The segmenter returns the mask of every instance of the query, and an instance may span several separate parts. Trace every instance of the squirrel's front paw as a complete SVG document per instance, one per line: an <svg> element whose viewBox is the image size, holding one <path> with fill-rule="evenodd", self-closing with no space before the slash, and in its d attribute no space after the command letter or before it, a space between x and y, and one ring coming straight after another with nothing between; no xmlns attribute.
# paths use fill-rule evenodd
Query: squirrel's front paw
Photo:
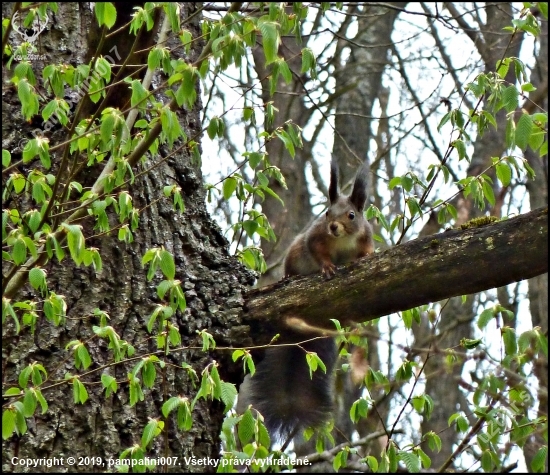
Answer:
<svg viewBox="0 0 550 475"><path fill-rule="evenodd" d="M327 262L322 265L322 274L328 279L332 278L336 273L336 266L331 262Z"/></svg>

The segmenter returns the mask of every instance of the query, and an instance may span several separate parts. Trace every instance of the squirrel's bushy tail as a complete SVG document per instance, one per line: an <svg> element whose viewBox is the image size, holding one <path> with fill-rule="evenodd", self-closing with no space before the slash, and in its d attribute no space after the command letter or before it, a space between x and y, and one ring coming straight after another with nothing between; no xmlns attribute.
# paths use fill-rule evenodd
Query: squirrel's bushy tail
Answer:
<svg viewBox="0 0 550 475"><path fill-rule="evenodd" d="M337 356L337 348L333 338L324 338L305 343L300 346L289 346L270 348L265 351L264 359L257 365L255 375L243 384L247 385L244 400L238 402L243 411L249 403L264 416L265 425L272 436L283 440L300 430L310 427L317 427L329 419L333 409L332 386L332 372ZM316 352L326 366L326 373L320 368L313 372L311 377L304 350ZM301 335L301 340L307 339L307 336Z"/></svg>

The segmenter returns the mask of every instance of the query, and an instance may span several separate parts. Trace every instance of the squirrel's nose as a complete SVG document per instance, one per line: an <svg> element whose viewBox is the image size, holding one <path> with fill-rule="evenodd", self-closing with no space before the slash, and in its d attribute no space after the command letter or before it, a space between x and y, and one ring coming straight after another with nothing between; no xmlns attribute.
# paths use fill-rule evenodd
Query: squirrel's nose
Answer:
<svg viewBox="0 0 550 475"><path fill-rule="evenodd" d="M330 229L333 233L337 231L338 230L338 226L337 223L331 223L330 225Z"/></svg>

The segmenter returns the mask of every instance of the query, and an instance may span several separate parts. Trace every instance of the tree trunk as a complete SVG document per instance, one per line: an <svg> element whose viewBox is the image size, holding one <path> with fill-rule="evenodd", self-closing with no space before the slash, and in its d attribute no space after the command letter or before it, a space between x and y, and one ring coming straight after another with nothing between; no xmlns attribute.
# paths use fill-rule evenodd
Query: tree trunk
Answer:
<svg viewBox="0 0 550 475"><path fill-rule="evenodd" d="M155 163L161 164L136 180L128 189L140 214L140 225L131 245L118 241L115 231L109 235L91 238L87 244L99 248L103 261L103 270L97 273L90 267L77 267L67 258L60 264L51 260L47 267L51 291L64 295L67 303L66 326L54 326L43 318L39 319L34 338L28 337L28 326L17 336L11 323L3 327L3 391L17 385L17 375L30 363L38 361L47 369L48 377L42 388L49 407L45 415L36 412L24 437L14 436L3 442L3 471L26 471L25 467L11 462L13 458L43 460L63 457L66 463L56 468L60 471L107 471L107 461L116 460L124 450L140 444L143 430L151 418L162 418L161 405L171 396L181 395L193 398L197 390L196 383L180 363L186 362L200 375L205 366L215 361L211 355L191 349L203 346L196 330L208 330L220 344L240 341L235 333L231 334L232 323L242 304L242 290L253 283L253 276L227 254L227 242L206 211L200 166L185 147L163 162L169 151L161 145L157 156L151 156L139 167L140 171ZM132 407L129 403L128 375L137 361L114 364L108 342L94 334L92 327L99 324L99 317L93 313L95 308L110 315L109 323L123 340L134 347L138 360L158 350L146 328L149 317L159 301L155 288L159 278L148 282L141 258L148 249L162 246L174 254L177 276L183 283L188 308L172 322L179 330L185 350L160 357L167 365L158 369L153 389L144 389L144 398ZM224 411L221 403L200 400L193 414L193 427L188 431L178 430L173 417L147 452L148 457L179 457L169 470L181 472L203 471L205 466L185 464L184 456L218 458L220 448L219 434ZM88 7L81 3L60 3L57 15L50 12L50 25L41 35L42 52L47 55L46 61L31 63L36 76L41 79L43 66L50 62L82 63L92 37L97 31L97 21ZM17 156L17 147L38 125L22 122L16 91L9 86L10 71L4 65L3 146ZM90 397L84 404L74 404L70 381L63 382L66 374L78 372L73 366L73 356L65 347L73 340L87 341L93 363L81 377ZM199 100L192 110L179 109L178 114L187 136L197 133L201 105ZM175 212L172 203L164 199L161 185L176 184L181 188L186 210L183 215ZM103 373L115 377L120 386L116 393L106 397L99 378ZM52 146L64 137L63 129L57 127L44 133ZM185 24L194 37L200 37L199 14ZM184 21L198 10L196 3L186 3L181 6ZM195 41L189 54L191 62L199 56L203 44ZM118 3L118 15L131 14L133 5ZM18 299L30 298L34 293L29 286L16 295ZM68 456L83 464L74 467L66 464ZM93 235L91 221L86 219L80 222ZM11 15L11 6L3 5L4 17ZM39 466L32 470L50 472L51 468ZM117 47L121 52L125 38L120 37ZM97 457L95 466L89 462L89 457Z"/></svg>

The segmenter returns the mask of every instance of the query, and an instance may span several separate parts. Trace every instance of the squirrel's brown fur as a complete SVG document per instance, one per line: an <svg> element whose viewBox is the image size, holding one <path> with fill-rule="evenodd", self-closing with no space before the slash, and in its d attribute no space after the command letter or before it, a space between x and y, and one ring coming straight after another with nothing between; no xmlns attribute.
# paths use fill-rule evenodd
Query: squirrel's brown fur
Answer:
<svg viewBox="0 0 550 475"><path fill-rule="evenodd" d="M332 371L337 358L337 349L333 338L311 340L298 346L275 347L267 349L263 360L257 365L255 376L246 378L241 388L239 406L242 411L249 403L264 416L266 425L271 434L286 437L293 435L300 429L320 426L329 419L332 411ZM341 196L338 191L338 167L333 159L331 163L331 177L329 189L330 206L326 214L316 219L306 231L296 237L286 255L284 266L285 276L304 275L320 272L328 278L335 274L336 267L375 252L371 226L365 218L363 212L366 200L367 169L364 165L356 176L351 196ZM305 357L305 351L316 352L326 366L326 373L319 369L311 376ZM303 341L319 335L293 332L292 340Z"/></svg>

